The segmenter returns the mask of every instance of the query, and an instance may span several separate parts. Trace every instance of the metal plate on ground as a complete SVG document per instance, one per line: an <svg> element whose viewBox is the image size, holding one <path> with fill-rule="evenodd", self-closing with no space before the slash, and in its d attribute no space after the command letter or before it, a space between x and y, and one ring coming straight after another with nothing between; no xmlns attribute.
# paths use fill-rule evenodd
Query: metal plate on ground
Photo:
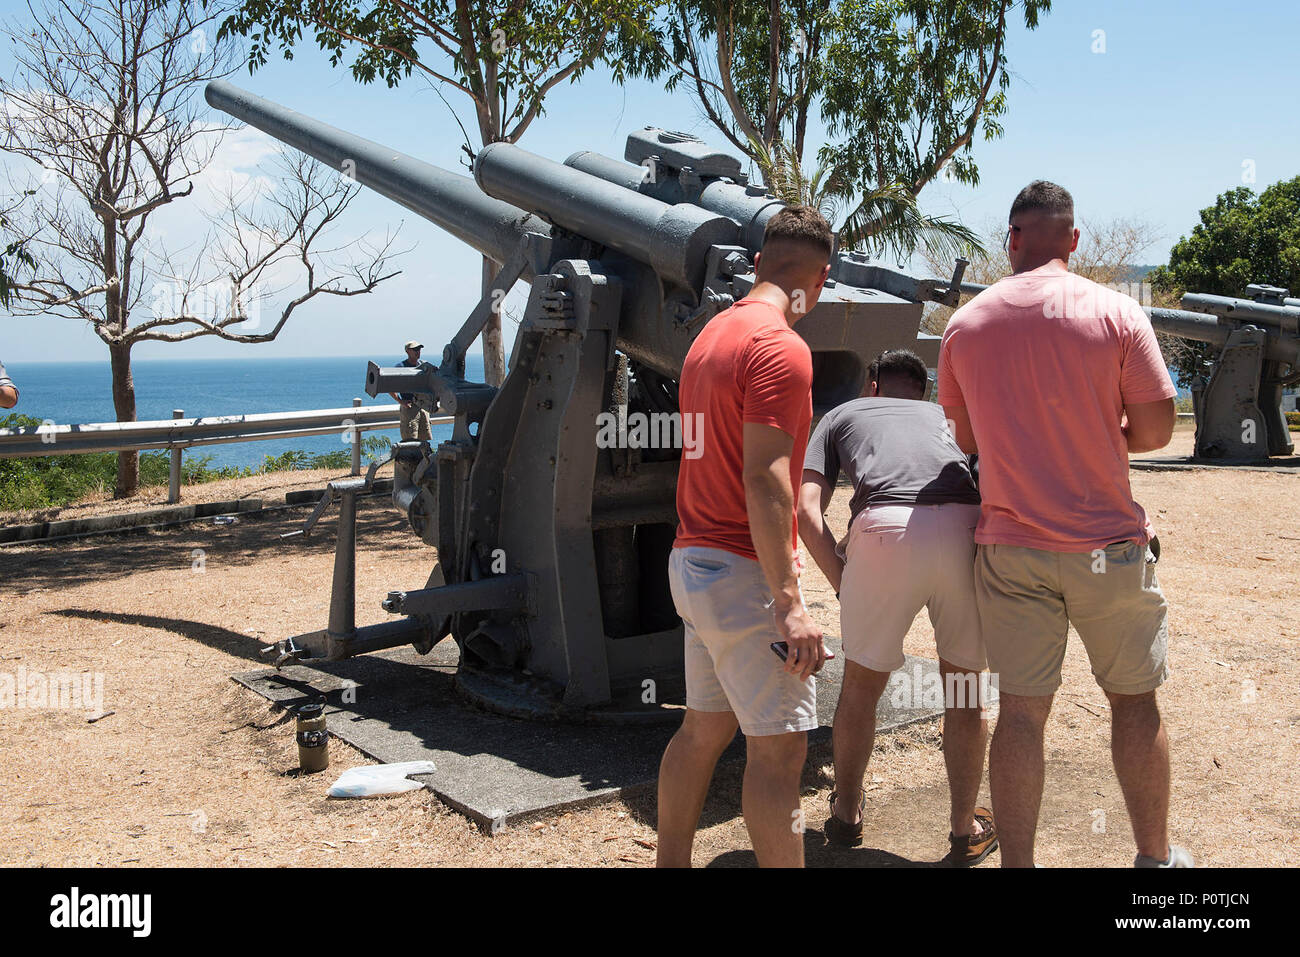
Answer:
<svg viewBox="0 0 1300 957"><path fill-rule="evenodd" d="M459 656L455 643L445 640L424 657L407 648L363 656L346 661L257 670L234 675L236 681L280 706L292 707L324 695L329 731L381 764L431 759L438 771L417 777L445 803L483 825L505 825L538 813L602 802L629 790L653 786L664 749L677 724L589 725L526 721L484 712L466 705L451 687ZM936 717L943 709L919 692L937 681L937 662L909 656L883 695L878 713L878 732ZM819 729L811 733L811 741L828 740L844 667L838 639L827 635L827 644L839 657L828 663L818 681ZM743 737L738 737L721 761L743 761ZM323 789L337 776L329 772L321 776ZM908 679L897 685L900 673Z"/></svg>

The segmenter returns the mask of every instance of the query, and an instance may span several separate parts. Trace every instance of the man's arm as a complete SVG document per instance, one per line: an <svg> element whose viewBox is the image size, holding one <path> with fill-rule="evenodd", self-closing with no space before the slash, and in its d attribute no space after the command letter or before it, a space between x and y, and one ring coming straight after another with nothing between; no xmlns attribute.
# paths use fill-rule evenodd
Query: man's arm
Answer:
<svg viewBox="0 0 1300 957"><path fill-rule="evenodd" d="M963 405L944 405L943 409L951 431L961 451L969 455L976 454L978 450L970 420L967 408Z"/></svg>
<svg viewBox="0 0 1300 957"><path fill-rule="evenodd" d="M809 553L828 580L837 594L840 590L844 563L837 553L835 537L824 521L824 514L831 500L834 489L823 474L810 469L804 469L801 489L797 512L799 535Z"/></svg>
<svg viewBox="0 0 1300 957"><path fill-rule="evenodd" d="M790 479L790 464L794 441L791 435L773 426L746 422L743 427L743 477L751 537L759 562L774 598L773 613L779 633L789 647L786 670L805 680L820 669L825 659L821 629L813 622L801 600L790 539L794 494Z"/></svg>
<svg viewBox="0 0 1300 957"><path fill-rule="evenodd" d="M0 408L13 408L17 403L19 395L18 391L12 380L8 375L2 363L0 363Z"/></svg>
<svg viewBox="0 0 1300 957"><path fill-rule="evenodd" d="M1170 441L1177 418L1174 398L1125 405L1124 411L1127 421L1122 430L1130 453L1150 452L1164 448Z"/></svg>

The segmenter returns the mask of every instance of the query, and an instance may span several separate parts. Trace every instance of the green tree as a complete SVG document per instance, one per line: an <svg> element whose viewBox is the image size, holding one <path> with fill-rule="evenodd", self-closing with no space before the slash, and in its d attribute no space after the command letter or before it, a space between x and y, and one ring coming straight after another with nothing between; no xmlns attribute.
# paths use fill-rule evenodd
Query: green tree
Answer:
<svg viewBox="0 0 1300 957"><path fill-rule="evenodd" d="M618 83L628 74L661 70L663 60L652 34L654 0L374 0L361 6L348 0L243 0L242 5L222 23L221 36L240 34L249 37L249 71L265 64L274 45L290 60L305 31L335 66L349 59L352 76L362 84L380 80L394 88L413 74L467 97L474 108L479 145L517 141L543 111L546 93L563 82L575 82L596 64L607 66ZM493 311L483 331L485 378L496 386L504 379L504 355L499 312ZM484 261L484 288L491 277L491 264ZM465 147L471 154L475 145L467 141Z"/></svg>
<svg viewBox="0 0 1300 957"><path fill-rule="evenodd" d="M1284 287L1300 294L1300 177L1270 185L1257 195L1248 187L1237 187L1218 196L1213 205L1200 211L1198 224L1172 247L1168 264L1152 270L1147 277L1155 293L1172 304L1186 291L1228 296L1244 296L1246 286L1254 282ZM1216 357L1217 349L1207 344L1162 337L1167 361L1176 370L1180 385L1186 385L1201 370L1203 361Z"/></svg>
<svg viewBox="0 0 1300 957"><path fill-rule="evenodd" d="M670 89L685 83L715 126L762 169L764 157L784 152L791 161L806 166L808 120L820 115L833 141L818 148L818 160L845 199L867 240L892 230L886 244L906 247L925 240L916 211L903 201L903 190L914 199L935 176L973 185L980 181L972 150L976 139L1001 136L1010 79L1005 48L1008 28L1017 18L1031 31L1050 8L1050 0L674 0L661 28L673 68L666 83Z"/></svg>

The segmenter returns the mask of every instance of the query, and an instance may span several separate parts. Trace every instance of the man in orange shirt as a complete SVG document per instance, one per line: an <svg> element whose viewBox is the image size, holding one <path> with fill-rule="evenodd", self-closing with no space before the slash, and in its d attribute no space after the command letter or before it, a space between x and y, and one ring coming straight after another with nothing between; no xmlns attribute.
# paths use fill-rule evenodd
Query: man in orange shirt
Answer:
<svg viewBox="0 0 1300 957"><path fill-rule="evenodd" d="M799 782L806 755L806 732L817 726L814 676L826 658L821 631L804 607L796 567L795 489L799 486L811 421L812 362L809 348L791 327L816 304L829 271L832 235L826 220L809 207L788 207L768 221L762 250L755 258L756 283L746 297L708 322L688 351L678 388L681 417L701 423L697 458L682 457L677 490L678 530L668 569L674 604L684 623L687 711L661 762L658 790L658 866L690 866L694 835L717 760L740 728L747 738L747 757L741 806L759 866L803 866ZM770 647L781 640L788 646L785 665Z"/></svg>
<svg viewBox="0 0 1300 957"><path fill-rule="evenodd" d="M1154 572L1159 550L1144 510L1131 497L1127 454L1155 450L1169 443L1175 419L1175 391L1148 319L1134 300L1068 272L1067 261L1078 242L1072 198L1061 186L1037 180L1019 193L1010 210L1007 246L1013 272L954 313L945 331L939 360L939 398L963 452L980 454L981 515L976 531L976 598L990 669L997 677L1001 704L989 758L991 792L1004 866L1031 867L1044 776L1043 737L1054 694L1060 684L1068 628L1072 623L1084 644L1095 678L1111 702L1113 760L1134 832L1138 867L1191 867L1190 854L1168 841L1169 754L1154 690L1166 679L1167 606Z"/></svg>

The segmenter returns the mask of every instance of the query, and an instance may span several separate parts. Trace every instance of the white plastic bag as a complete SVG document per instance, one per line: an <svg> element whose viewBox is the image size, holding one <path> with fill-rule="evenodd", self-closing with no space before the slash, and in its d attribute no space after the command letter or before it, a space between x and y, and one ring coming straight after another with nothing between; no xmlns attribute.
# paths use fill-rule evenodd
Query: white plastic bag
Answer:
<svg viewBox="0 0 1300 957"><path fill-rule="evenodd" d="M390 764L357 767L345 770L327 792L327 796L337 798L368 797L401 793L423 787L421 783L409 780L408 775L433 773L436 769L432 761L412 761Z"/></svg>

